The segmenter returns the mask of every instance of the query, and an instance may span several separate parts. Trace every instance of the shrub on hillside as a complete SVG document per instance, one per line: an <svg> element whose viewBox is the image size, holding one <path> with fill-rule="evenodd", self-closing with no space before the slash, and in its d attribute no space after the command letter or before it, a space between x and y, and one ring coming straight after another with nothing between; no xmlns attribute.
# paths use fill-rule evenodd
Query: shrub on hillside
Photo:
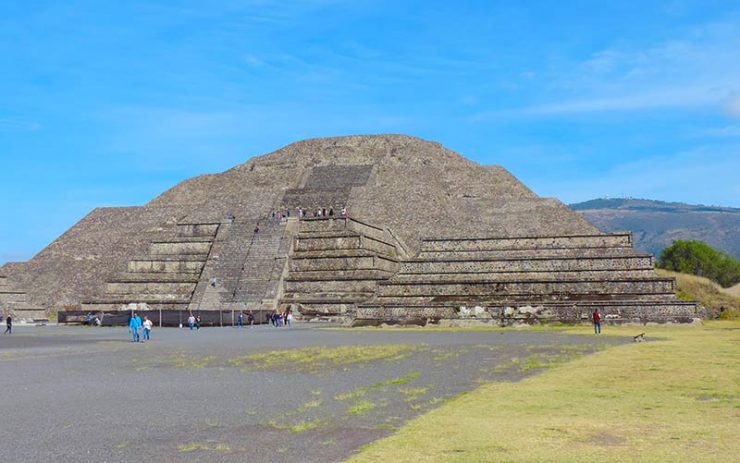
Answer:
<svg viewBox="0 0 740 463"><path fill-rule="evenodd" d="M740 261L713 248L704 242L687 240L674 241L672 245L662 251L657 266L668 270L701 276L711 279L726 288L740 282Z"/></svg>

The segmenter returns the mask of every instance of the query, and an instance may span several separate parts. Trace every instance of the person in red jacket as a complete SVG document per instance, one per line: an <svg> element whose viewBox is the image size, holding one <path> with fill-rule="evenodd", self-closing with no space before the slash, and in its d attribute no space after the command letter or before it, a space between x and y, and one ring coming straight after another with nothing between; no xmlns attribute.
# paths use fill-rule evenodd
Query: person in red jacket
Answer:
<svg viewBox="0 0 740 463"><path fill-rule="evenodd" d="M595 334L601 334L601 315L597 308L593 311L592 317L594 326Z"/></svg>

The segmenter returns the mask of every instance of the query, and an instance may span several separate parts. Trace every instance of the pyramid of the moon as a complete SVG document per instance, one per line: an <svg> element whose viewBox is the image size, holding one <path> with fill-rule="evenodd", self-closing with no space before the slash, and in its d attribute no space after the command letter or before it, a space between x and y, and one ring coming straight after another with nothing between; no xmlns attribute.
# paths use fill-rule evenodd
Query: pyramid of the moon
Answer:
<svg viewBox="0 0 740 463"><path fill-rule="evenodd" d="M502 167L480 165L438 144L407 136L385 135L314 139L292 144L270 154L254 158L221 174L199 176L178 184L144 206L95 209L28 262L9 264L0 270L26 302L49 309L118 311L135 302L164 313L219 313L220 320L231 311L291 309L301 318L342 318L356 324L393 323L444 323L471 320L493 323L581 320L597 307L613 321L686 321L705 315L702 306L675 298L675 281L655 275L652 256L634 252L630 233L604 234L556 199L540 198Z"/></svg>

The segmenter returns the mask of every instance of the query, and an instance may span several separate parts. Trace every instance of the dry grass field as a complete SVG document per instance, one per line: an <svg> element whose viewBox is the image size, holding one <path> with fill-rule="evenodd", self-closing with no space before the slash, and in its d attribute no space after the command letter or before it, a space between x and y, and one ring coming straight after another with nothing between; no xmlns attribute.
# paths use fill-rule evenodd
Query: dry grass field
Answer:
<svg viewBox="0 0 740 463"><path fill-rule="evenodd" d="M613 347L565 364L557 364L542 374L514 383L491 383L451 401L409 423L392 436L369 445L351 459L352 463L385 461L516 462L587 462L600 461L671 462L730 461L740 455L740 358L740 321L718 321L699 326L606 327L605 336L627 336L646 331L647 342ZM591 327L579 327L572 330L588 335Z"/></svg>

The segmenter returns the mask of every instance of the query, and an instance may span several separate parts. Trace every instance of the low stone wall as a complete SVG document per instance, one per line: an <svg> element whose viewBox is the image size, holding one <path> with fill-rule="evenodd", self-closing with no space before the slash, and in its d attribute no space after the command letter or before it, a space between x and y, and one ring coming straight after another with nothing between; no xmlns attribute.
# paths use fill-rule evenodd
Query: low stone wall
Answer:
<svg viewBox="0 0 740 463"><path fill-rule="evenodd" d="M146 260L130 260L127 267L129 272L144 272L151 273L155 272L170 273L200 273L205 262L204 260L156 260L158 259Z"/></svg>
<svg viewBox="0 0 740 463"><path fill-rule="evenodd" d="M607 304L546 304L534 305L526 304L515 306L460 306L456 307L427 305L418 307L360 306L356 311L354 324L358 326L386 324L407 324L408 320L416 324L494 324L503 326L519 324L570 323L590 322L593 309L598 308L602 315L604 324L619 323L674 322L679 323L691 322L707 316L703 306L693 303L675 301L670 302L646 304L642 303L619 302Z"/></svg>
<svg viewBox="0 0 740 463"><path fill-rule="evenodd" d="M632 246L630 234L605 234L601 235L589 235L537 237L495 238L449 239L432 239L422 240L422 251L458 251L481 250L514 249L584 248L589 247L616 247L623 246L628 247Z"/></svg>
<svg viewBox="0 0 740 463"><path fill-rule="evenodd" d="M106 285L106 291L109 293L125 293L148 294L163 294L167 293L178 294L191 294L195 287L195 282L168 282L148 281L146 282L108 282Z"/></svg>
<svg viewBox="0 0 740 463"><path fill-rule="evenodd" d="M150 253L156 255L189 255L196 254L207 255L211 246L211 241L205 241L201 242L154 242L150 244Z"/></svg>
<svg viewBox="0 0 740 463"><path fill-rule="evenodd" d="M403 263L401 267L401 273L434 273L516 271L560 271L595 270L653 269L653 259L648 256L637 256L614 258L609 257L565 258L542 258L534 256L529 258L523 258L488 260L416 260Z"/></svg>

